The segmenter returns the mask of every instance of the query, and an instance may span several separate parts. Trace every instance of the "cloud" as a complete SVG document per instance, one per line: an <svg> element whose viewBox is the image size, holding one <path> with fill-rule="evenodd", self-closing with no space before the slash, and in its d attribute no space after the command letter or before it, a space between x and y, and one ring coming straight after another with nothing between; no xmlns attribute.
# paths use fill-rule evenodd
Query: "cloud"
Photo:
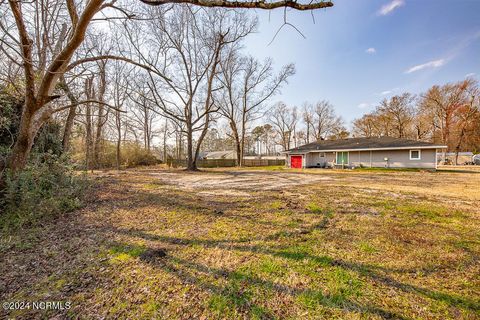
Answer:
<svg viewBox="0 0 480 320"><path fill-rule="evenodd" d="M422 64L414 66L405 71L406 74L409 74L418 71L428 68L437 68L442 66L446 63L445 59L439 59L437 60L429 61L429 62Z"/></svg>
<svg viewBox="0 0 480 320"><path fill-rule="evenodd" d="M381 95L387 95L392 93L392 90L388 90L381 92Z"/></svg>
<svg viewBox="0 0 480 320"><path fill-rule="evenodd" d="M368 54L374 54L376 53L376 49L372 47L369 48L364 51Z"/></svg>
<svg viewBox="0 0 480 320"><path fill-rule="evenodd" d="M465 75L465 78L474 77L476 76L476 73L469 73Z"/></svg>
<svg viewBox="0 0 480 320"><path fill-rule="evenodd" d="M370 103L362 102L364 103L360 103L357 107L361 109L364 109L370 107L371 105Z"/></svg>
<svg viewBox="0 0 480 320"><path fill-rule="evenodd" d="M405 5L405 1L403 0L394 0L381 7L377 14L380 15L384 16L389 14L398 8Z"/></svg>

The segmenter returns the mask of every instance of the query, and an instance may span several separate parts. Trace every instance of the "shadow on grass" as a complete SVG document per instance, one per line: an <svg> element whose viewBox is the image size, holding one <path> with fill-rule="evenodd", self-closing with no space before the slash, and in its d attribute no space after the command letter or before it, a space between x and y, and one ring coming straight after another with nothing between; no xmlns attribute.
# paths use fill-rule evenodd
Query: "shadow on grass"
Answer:
<svg viewBox="0 0 480 320"><path fill-rule="evenodd" d="M294 251L277 246L278 247L242 244L235 240L224 239L219 241L215 240L189 239L173 237L154 235L138 230L133 232L129 230L117 230L118 232L152 241L158 241L174 245L187 246L200 245L206 248L218 248L243 252L268 254L273 257L281 257L289 260L300 261L308 260L324 266L338 267L345 270L354 272L362 277L369 278L377 284L387 286L404 292L417 294L435 300L443 302L451 306L478 312L480 311L480 302L468 299L458 295L445 293L401 282L383 273L391 272L389 269L367 264L351 262L324 256L317 256L304 252ZM297 296L303 294L317 296L317 303L327 306L350 310L357 310L378 315L384 318L395 318L402 319L402 316L374 306L363 306L349 299L340 300L335 303L336 299L308 290L304 290L272 283L261 279L251 274L243 274L246 283L257 284L266 288L270 288L277 292ZM175 259L176 263L187 269L191 269L201 272L223 277L228 279L236 274L229 271L212 268L192 262ZM170 258L155 265L162 268L168 263ZM181 278L185 270L178 271ZM223 289L216 288L217 293Z"/></svg>
<svg viewBox="0 0 480 320"><path fill-rule="evenodd" d="M275 317L272 312L253 302L252 293L248 290L252 286L259 287L265 290L269 290L284 295L290 295L294 297L305 299L309 302L311 308L311 304L344 310L373 314L379 316L385 319L407 319L401 315L372 305L362 305L347 297L343 294L328 295L319 290L303 289L277 283L263 279L248 271L231 271L215 268L190 261L173 257L166 257L155 261L149 260L141 260L143 261L172 274L184 283L194 284L203 290L206 290L213 293L214 295L210 302L214 309L220 305L220 312L225 312L229 309L233 308L240 312L255 316L262 319L274 319ZM220 278L226 281L225 286L217 285L211 280L202 278L200 275L211 277L218 280ZM218 301L225 302L219 305Z"/></svg>

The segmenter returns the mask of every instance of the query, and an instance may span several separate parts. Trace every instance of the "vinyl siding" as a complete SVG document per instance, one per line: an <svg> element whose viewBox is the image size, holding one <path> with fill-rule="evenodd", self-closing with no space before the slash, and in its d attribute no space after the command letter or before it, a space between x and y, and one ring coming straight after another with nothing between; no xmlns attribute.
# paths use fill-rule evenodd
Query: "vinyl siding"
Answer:
<svg viewBox="0 0 480 320"><path fill-rule="evenodd" d="M406 150L371 151L349 151L349 166L361 167L360 166L366 167L409 168L413 168L436 169L436 149L421 149L421 160L410 160L410 150ZM327 162L327 165L333 165L335 162L335 152L325 152L325 158L321 158L319 152L310 152L305 155L304 161L305 161L304 165L308 167L311 166L315 166L319 163ZM388 157L388 161L383 160ZM411 150L416 150L418 149L412 148Z"/></svg>

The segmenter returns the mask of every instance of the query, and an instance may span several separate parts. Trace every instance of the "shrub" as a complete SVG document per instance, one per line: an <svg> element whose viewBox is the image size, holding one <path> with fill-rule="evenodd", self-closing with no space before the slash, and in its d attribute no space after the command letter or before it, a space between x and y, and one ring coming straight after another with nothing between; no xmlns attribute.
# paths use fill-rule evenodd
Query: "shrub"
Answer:
<svg viewBox="0 0 480 320"><path fill-rule="evenodd" d="M58 216L63 213L71 211L81 206L81 196L86 186L86 180L83 176L79 176L74 173L67 158L63 156L58 156L52 153L45 153L34 155L26 168L15 175L8 172L5 173L5 187L0 204L4 212L0 217L0 226L2 229L17 228L38 223L42 220Z"/></svg>
<svg viewBox="0 0 480 320"><path fill-rule="evenodd" d="M133 142L124 142L121 146L121 167L125 168L160 164L161 162L152 152L148 152L143 146ZM99 158L97 164L96 169L116 168L116 144L110 141L104 140L101 143L101 149ZM72 154L72 158L76 164L76 168L81 169L85 169L85 147L84 142L77 139L72 145L73 147Z"/></svg>

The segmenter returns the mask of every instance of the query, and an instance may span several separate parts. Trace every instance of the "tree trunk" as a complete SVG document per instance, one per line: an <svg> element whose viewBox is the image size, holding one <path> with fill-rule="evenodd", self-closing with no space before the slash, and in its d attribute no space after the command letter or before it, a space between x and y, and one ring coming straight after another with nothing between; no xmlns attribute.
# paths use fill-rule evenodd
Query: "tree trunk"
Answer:
<svg viewBox="0 0 480 320"><path fill-rule="evenodd" d="M310 133L310 125L311 124L307 123L307 128L306 137L306 141L307 145L309 143Z"/></svg>
<svg viewBox="0 0 480 320"><path fill-rule="evenodd" d="M196 166L196 162L194 158L193 149L193 135L192 128L188 126L187 131L187 166L186 170L189 171L197 171L198 169Z"/></svg>
<svg viewBox="0 0 480 320"><path fill-rule="evenodd" d="M232 118L229 122L230 127L232 131L234 139L236 152L236 165L239 166L241 165L241 154L240 149L241 151L241 146L239 134L237 128L236 124Z"/></svg>
<svg viewBox="0 0 480 320"><path fill-rule="evenodd" d="M69 150L70 146L71 133L72 131L76 114L78 100L74 94L71 91L63 76L61 78L61 85L67 96L69 100L72 105L69 109L69 112L66 121L62 141L63 151L66 152Z"/></svg>
<svg viewBox="0 0 480 320"><path fill-rule="evenodd" d="M241 132L240 147L240 151L239 166L241 167L243 166L243 162L245 146L245 138L246 132L245 134L246 128L246 111L245 113L246 108L244 108L244 110L242 114L242 125Z"/></svg>
<svg viewBox="0 0 480 320"><path fill-rule="evenodd" d="M462 127L461 133L458 139L458 140L455 151L455 165L458 165L458 159L461 146L462 145L465 134L465 127Z"/></svg>
<svg viewBox="0 0 480 320"><path fill-rule="evenodd" d="M73 129L74 121L76 114L76 106L71 106L73 107L70 107L68 115L66 120L62 141L63 151L65 152L69 151L70 147L70 143L72 130Z"/></svg>
<svg viewBox="0 0 480 320"><path fill-rule="evenodd" d="M102 139L103 131L103 127L104 123L103 119L104 115L104 107L103 105L99 105L98 118L97 120L96 133L94 144L93 155L94 153L94 167L97 168L99 167L100 153L100 144Z"/></svg>
<svg viewBox="0 0 480 320"><path fill-rule="evenodd" d="M120 170L121 162L121 134L120 134L117 139L116 148L116 169L119 170Z"/></svg>
<svg viewBox="0 0 480 320"><path fill-rule="evenodd" d="M15 173L21 170L26 166L27 162L31 149L33 145L35 135L39 128L39 125L38 128L34 124L34 119L33 114L28 111L32 109L24 106L21 119L19 130L16 141L7 161L7 166Z"/></svg>
<svg viewBox="0 0 480 320"><path fill-rule="evenodd" d="M120 171L121 161L121 148L122 134L121 130L122 126L121 119L121 115L119 111L116 111L115 116L115 121L117 132L116 151L116 169Z"/></svg>
<svg viewBox="0 0 480 320"><path fill-rule="evenodd" d="M86 166L86 170L93 169L91 161L92 155L92 146L93 138L92 133L91 112L91 108L89 104L87 104L86 109L86 143L85 148Z"/></svg>
<svg viewBox="0 0 480 320"><path fill-rule="evenodd" d="M194 166L198 171L197 162L197 161L202 143L208 131L209 117L208 113L206 116L206 120L205 125L199 138L197 144L195 152L193 162L194 160Z"/></svg>

